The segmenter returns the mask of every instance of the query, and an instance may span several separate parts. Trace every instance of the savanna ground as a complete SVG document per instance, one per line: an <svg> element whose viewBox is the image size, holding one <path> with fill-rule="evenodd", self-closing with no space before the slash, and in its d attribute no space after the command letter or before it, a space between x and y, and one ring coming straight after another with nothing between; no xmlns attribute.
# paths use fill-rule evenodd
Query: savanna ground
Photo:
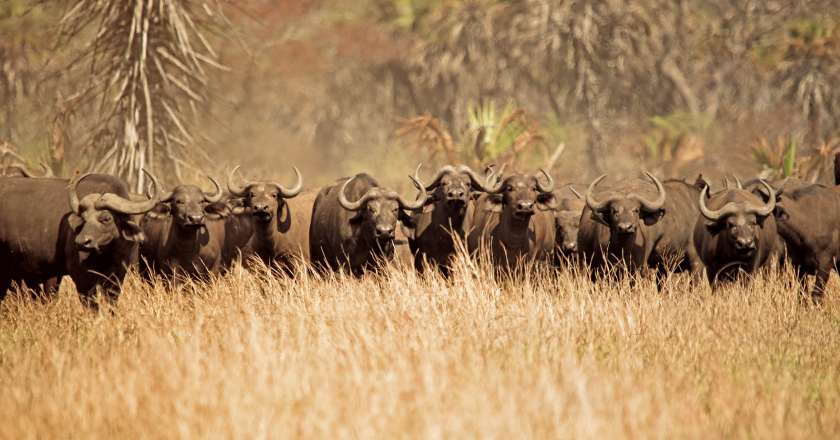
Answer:
<svg viewBox="0 0 840 440"><path fill-rule="evenodd" d="M796 283L790 273L762 275L759 279L713 293L707 288L691 288L686 278L677 277L659 294L651 278L591 284L586 276L572 271L539 270L514 282L507 281L463 260L451 280L399 268L359 279L302 275L295 279L261 270L236 269L210 283L171 284L160 280L149 286L132 275L116 308L96 313L84 309L66 282L56 300L34 301L23 295L11 295L0 307L0 438L162 437L449 438L559 438L672 437L713 438L834 438L840 431L840 319L836 282L832 282L823 308L801 306L792 292Z"/></svg>

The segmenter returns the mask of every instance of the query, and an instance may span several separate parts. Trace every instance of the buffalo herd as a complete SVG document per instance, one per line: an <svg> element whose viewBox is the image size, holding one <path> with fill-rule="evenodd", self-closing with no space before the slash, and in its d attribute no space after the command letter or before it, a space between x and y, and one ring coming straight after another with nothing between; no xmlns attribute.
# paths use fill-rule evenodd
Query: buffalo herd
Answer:
<svg viewBox="0 0 840 440"><path fill-rule="evenodd" d="M510 274L524 263L541 262L555 266L573 265L588 271L593 280L624 273L651 272L661 288L670 273L689 272L693 283L708 281L713 288L769 265L791 264L806 292L809 274L816 276L810 299L819 304L832 269L840 271L840 186L807 183L796 180L731 182L714 191L702 177L693 182L675 179L662 180L645 171L643 178L609 179L604 174L585 186L570 184L557 186L548 172L506 173L491 166L481 174L464 165L445 165L423 184L420 167L408 176L418 195L407 198L364 173L342 178L318 190L305 190L301 173L295 167L296 180L290 188L276 182L244 179L235 167L227 176L226 189L211 176L212 191L188 184L164 189L151 173L148 194L132 194L123 179L103 174L85 174L70 180L33 174L17 166L0 170L0 299L14 284L52 291L64 275L72 278L84 302L92 300L97 293L116 300L124 276L134 266L145 278L156 274L203 279L223 272L237 260L246 265L259 261L295 277L299 268L361 275L393 260L404 261L419 271L434 269L448 277L459 248L486 256L497 269Z"/></svg>

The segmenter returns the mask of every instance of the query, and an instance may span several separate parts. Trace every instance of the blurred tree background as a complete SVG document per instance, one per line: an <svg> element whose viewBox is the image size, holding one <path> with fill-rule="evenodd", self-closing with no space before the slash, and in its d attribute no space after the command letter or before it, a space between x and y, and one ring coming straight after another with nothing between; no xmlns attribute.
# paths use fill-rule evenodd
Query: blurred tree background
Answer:
<svg viewBox="0 0 840 440"><path fill-rule="evenodd" d="M139 166L151 167L171 180L187 179L198 170L216 173L237 162L252 176L288 178L292 164L300 166L312 186L365 168L387 179L401 179L419 160L431 166L454 161L478 165L493 161L524 168L547 166L564 181L585 181L601 171L630 175L643 167L667 176L689 177L701 170L713 177L726 173L802 176L811 179L829 179L828 162L840 142L840 0L227 0L5 0L0 3L0 142L33 165L45 160L55 172L95 169L118 173L136 182Z"/></svg>

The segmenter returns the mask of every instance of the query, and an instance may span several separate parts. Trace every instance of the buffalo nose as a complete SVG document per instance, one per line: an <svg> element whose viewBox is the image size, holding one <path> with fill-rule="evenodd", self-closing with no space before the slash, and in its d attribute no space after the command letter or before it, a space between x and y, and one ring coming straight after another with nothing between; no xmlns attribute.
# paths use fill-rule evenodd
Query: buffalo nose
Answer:
<svg viewBox="0 0 840 440"><path fill-rule="evenodd" d="M394 236L394 227L389 225L378 225L375 232L377 238L389 238Z"/></svg>
<svg viewBox="0 0 840 440"><path fill-rule="evenodd" d="M534 201L521 201L517 202L516 206L519 211L529 211L533 210L534 205Z"/></svg>
<svg viewBox="0 0 840 440"><path fill-rule="evenodd" d="M189 215L188 218L190 222L196 224L203 223L204 219L204 215Z"/></svg>
<svg viewBox="0 0 840 440"><path fill-rule="evenodd" d="M453 199L459 199L463 198L465 193L462 189L453 189L455 190L450 190L447 195L448 195L448 198Z"/></svg>
<svg viewBox="0 0 840 440"><path fill-rule="evenodd" d="M622 233L631 233L635 232L636 225L633 223L619 223L617 226L618 231Z"/></svg>
<svg viewBox="0 0 840 440"><path fill-rule="evenodd" d="M78 245L83 248L89 248L93 247L93 239L90 237L78 237L76 241L77 245Z"/></svg>
<svg viewBox="0 0 840 440"><path fill-rule="evenodd" d="M264 212L268 212L269 210L269 208L267 204L257 204L253 206L256 211Z"/></svg>
<svg viewBox="0 0 840 440"><path fill-rule="evenodd" d="M735 244L736 250L751 250L755 248L755 242L753 238L737 238Z"/></svg>
<svg viewBox="0 0 840 440"><path fill-rule="evenodd" d="M577 243L575 242L564 242L563 245L563 249L568 252L573 252L577 251Z"/></svg>

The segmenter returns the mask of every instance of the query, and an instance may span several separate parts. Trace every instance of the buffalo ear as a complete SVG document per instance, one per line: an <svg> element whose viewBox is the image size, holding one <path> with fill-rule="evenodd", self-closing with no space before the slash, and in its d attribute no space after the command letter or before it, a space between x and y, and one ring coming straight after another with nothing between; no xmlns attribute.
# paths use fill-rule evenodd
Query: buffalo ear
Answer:
<svg viewBox="0 0 840 440"><path fill-rule="evenodd" d="M486 199L485 207L484 209L491 212L498 213L502 212L503 208L503 199L501 195L495 194L490 194Z"/></svg>
<svg viewBox="0 0 840 440"><path fill-rule="evenodd" d="M591 218L598 223L602 224L601 225L609 227L609 224L605 216L606 212L605 211L609 208L603 208L605 209L597 210L592 210L591 214Z"/></svg>
<svg viewBox="0 0 840 440"><path fill-rule="evenodd" d="M81 227L82 227L84 223L84 219L75 213L71 213L67 218L68 225L70 226L71 230L76 231Z"/></svg>
<svg viewBox="0 0 840 440"><path fill-rule="evenodd" d="M353 225L357 225L363 222L364 218L364 216L360 213L362 212L355 212L353 216L349 219L349 223Z"/></svg>
<svg viewBox="0 0 840 440"><path fill-rule="evenodd" d="M206 214L217 216L219 218L225 218L229 216L232 210L229 206L220 202L212 203L205 206L204 210Z"/></svg>
<svg viewBox="0 0 840 440"><path fill-rule="evenodd" d="M780 220L784 221L789 219L789 215L786 210L782 206L778 205L776 205L773 213L774 217Z"/></svg>
<svg viewBox="0 0 840 440"><path fill-rule="evenodd" d="M415 216L404 210L400 209L398 213L398 219L401 223L403 225L408 228L412 229L416 227L416 223Z"/></svg>
<svg viewBox="0 0 840 440"><path fill-rule="evenodd" d="M145 235L141 227L131 220L127 220L122 222L120 230L123 238L127 241L131 242L142 243L145 239Z"/></svg>
<svg viewBox="0 0 840 440"><path fill-rule="evenodd" d="M651 226L658 222L665 214L665 210L661 208L655 211L649 212L642 211L641 216L646 226Z"/></svg>
<svg viewBox="0 0 840 440"><path fill-rule="evenodd" d="M416 225L413 220L413 218L408 218L406 221L401 210L399 217L400 222L399 223L399 227L400 229L407 239L412 240L415 238L415 231Z"/></svg>
<svg viewBox="0 0 840 440"><path fill-rule="evenodd" d="M724 225L723 222L719 221L708 221L708 219L705 223L705 226L708 232L713 235L717 235L719 233L724 229Z"/></svg>
<svg viewBox="0 0 840 440"><path fill-rule="evenodd" d="M555 210L559 207L559 202L553 193L548 192L539 194L537 198L537 202L541 210Z"/></svg>

